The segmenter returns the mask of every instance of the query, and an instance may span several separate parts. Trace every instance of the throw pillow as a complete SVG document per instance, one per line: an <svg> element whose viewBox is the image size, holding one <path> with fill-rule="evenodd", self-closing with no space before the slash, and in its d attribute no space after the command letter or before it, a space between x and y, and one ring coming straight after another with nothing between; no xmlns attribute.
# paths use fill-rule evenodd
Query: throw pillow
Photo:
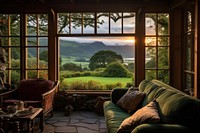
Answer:
<svg viewBox="0 0 200 133"><path fill-rule="evenodd" d="M130 132L137 126L144 123L156 123L160 121L160 118L158 113L157 104L156 100L155 100L151 102L147 105L137 111L131 116L127 118L123 121L118 129L118 133L126 132Z"/></svg>
<svg viewBox="0 0 200 133"><path fill-rule="evenodd" d="M123 109L129 113L135 112L139 107L139 106L145 97L146 94L142 92L139 92L136 88L132 87L130 87L126 93L117 101L117 105L121 107Z"/></svg>

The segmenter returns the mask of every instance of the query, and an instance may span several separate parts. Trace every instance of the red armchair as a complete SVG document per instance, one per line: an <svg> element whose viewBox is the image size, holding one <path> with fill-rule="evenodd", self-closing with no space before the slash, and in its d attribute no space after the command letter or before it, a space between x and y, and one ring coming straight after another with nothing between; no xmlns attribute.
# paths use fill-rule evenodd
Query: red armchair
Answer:
<svg viewBox="0 0 200 133"><path fill-rule="evenodd" d="M45 115L49 113L51 113L51 116L53 116L53 107L54 97L59 84L58 80L54 82L50 80L40 79L24 79L20 81L18 88L11 92L12 93L7 94L6 99L4 99L3 104L4 108L5 107L11 104L14 104L21 100L25 102L27 107L30 106L43 108L43 114Z"/></svg>

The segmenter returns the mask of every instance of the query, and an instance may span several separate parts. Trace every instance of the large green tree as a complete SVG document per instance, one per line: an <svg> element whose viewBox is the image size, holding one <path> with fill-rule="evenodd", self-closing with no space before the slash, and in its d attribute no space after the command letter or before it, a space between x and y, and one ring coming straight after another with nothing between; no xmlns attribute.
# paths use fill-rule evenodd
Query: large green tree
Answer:
<svg viewBox="0 0 200 133"><path fill-rule="evenodd" d="M98 68L106 68L108 64L113 63L111 62L116 62L123 63L123 59L121 55L116 53L116 52L109 50L102 50L97 52L90 58L90 62L89 67L91 70L94 70Z"/></svg>

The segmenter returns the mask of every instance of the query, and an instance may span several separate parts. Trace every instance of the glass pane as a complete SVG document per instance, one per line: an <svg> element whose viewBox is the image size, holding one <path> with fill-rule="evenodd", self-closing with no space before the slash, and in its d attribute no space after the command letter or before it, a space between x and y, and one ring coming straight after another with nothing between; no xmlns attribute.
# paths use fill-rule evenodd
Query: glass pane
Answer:
<svg viewBox="0 0 200 133"><path fill-rule="evenodd" d="M187 27L188 29L186 30L191 31L192 31L192 15L191 11L188 11L187 14L187 25L188 23Z"/></svg>
<svg viewBox="0 0 200 133"><path fill-rule="evenodd" d="M191 49L192 48L188 47L186 49L186 70L191 70L191 65L192 67L191 62L192 64L191 59Z"/></svg>
<svg viewBox="0 0 200 133"><path fill-rule="evenodd" d="M10 15L10 34L13 35L20 35L20 15L16 14L12 15Z"/></svg>
<svg viewBox="0 0 200 133"><path fill-rule="evenodd" d="M36 59L37 55L37 49L35 48L27 48L27 68L32 68L33 69L37 68L37 57Z"/></svg>
<svg viewBox="0 0 200 133"><path fill-rule="evenodd" d="M71 87L67 88L66 86L70 86L72 81L73 82L79 78L77 82L78 84L82 80L86 81L85 85L91 85L84 79L86 78L93 81L94 85L99 85L101 90L104 89L108 90L112 85L112 88L117 85L121 85L125 87L128 84L134 84L134 78L135 54L135 38L130 36L128 37L119 36L117 37L107 37L109 36L101 37L91 36L89 37L59 37L60 50L59 54L60 60L60 74L61 84L61 89L71 89ZM103 73L107 66L107 65L102 66L100 62L106 62L103 64L109 64L117 59L119 65L126 66L127 72L127 77L121 77L121 73L114 77L106 77ZM112 53L116 53L115 59L112 58ZM96 52L97 58L92 58ZM113 78L112 82L105 82L112 79ZM84 89L80 87L76 89ZM122 78L125 80L123 82ZM99 84L99 80L101 80L100 82ZM90 87L90 89L92 88L94 87ZM123 61L120 60L123 59Z"/></svg>
<svg viewBox="0 0 200 133"><path fill-rule="evenodd" d="M145 66L145 68L156 68L156 48L152 47L146 47L146 51L144 52L146 52L146 56L145 61L146 61Z"/></svg>
<svg viewBox="0 0 200 133"><path fill-rule="evenodd" d="M32 14L28 14L30 15L27 15L27 35L37 35L37 15Z"/></svg>
<svg viewBox="0 0 200 133"><path fill-rule="evenodd" d="M156 14L146 14L145 21L145 35L156 35L156 22L157 18L156 20Z"/></svg>
<svg viewBox="0 0 200 133"><path fill-rule="evenodd" d="M39 78L48 79L48 70L39 70Z"/></svg>
<svg viewBox="0 0 200 133"><path fill-rule="evenodd" d="M40 37L38 38L39 40L39 46L48 46L48 37Z"/></svg>
<svg viewBox="0 0 200 133"><path fill-rule="evenodd" d="M192 89L192 83L193 85L192 76L194 75L188 74L186 74L186 86L187 88L185 89Z"/></svg>
<svg viewBox="0 0 200 133"><path fill-rule="evenodd" d="M110 23L111 30L110 28L111 33L122 33L122 13L110 13L110 21L111 25Z"/></svg>
<svg viewBox="0 0 200 133"><path fill-rule="evenodd" d="M38 76L37 71L37 70L27 70L27 79L36 78L38 78L37 74Z"/></svg>
<svg viewBox="0 0 200 133"><path fill-rule="evenodd" d="M18 69L20 68L20 48L11 48L11 65L10 63L11 67L11 68Z"/></svg>
<svg viewBox="0 0 200 133"><path fill-rule="evenodd" d="M1 37L0 40L0 44L3 46L9 46L9 42L8 44L9 40L8 42L9 38L7 37Z"/></svg>
<svg viewBox="0 0 200 133"><path fill-rule="evenodd" d="M109 13L97 13L97 33L109 33Z"/></svg>
<svg viewBox="0 0 200 133"><path fill-rule="evenodd" d="M37 40L39 38L35 37L27 37L27 44L25 45L30 46L37 46L38 45Z"/></svg>
<svg viewBox="0 0 200 133"><path fill-rule="evenodd" d="M145 73L145 79L149 80L156 79L157 79L156 74L156 70L146 70Z"/></svg>
<svg viewBox="0 0 200 133"><path fill-rule="evenodd" d="M95 16L94 18L95 14L93 13L84 13L83 16L83 33L93 33L94 35L94 28L95 18L94 20Z"/></svg>
<svg viewBox="0 0 200 133"><path fill-rule="evenodd" d="M158 34L161 35L169 35L169 14L158 14Z"/></svg>
<svg viewBox="0 0 200 133"><path fill-rule="evenodd" d="M5 71L8 66L7 59L8 59L7 54L7 49L5 48L0 47L0 72L3 71Z"/></svg>
<svg viewBox="0 0 200 133"><path fill-rule="evenodd" d="M69 34L69 28L70 20L69 22L70 18L69 20L70 16L69 18L69 13L58 13L58 31L57 32L61 34Z"/></svg>
<svg viewBox="0 0 200 133"><path fill-rule="evenodd" d="M11 80L11 84L17 87L19 83L20 79L20 70L10 70Z"/></svg>
<svg viewBox="0 0 200 133"><path fill-rule="evenodd" d="M20 37L11 37L11 46L20 46Z"/></svg>
<svg viewBox="0 0 200 133"><path fill-rule="evenodd" d="M123 33L135 33L135 13L123 13Z"/></svg>
<svg viewBox="0 0 200 133"><path fill-rule="evenodd" d="M3 36L7 36L8 34L8 15L4 14L0 14L0 36L3 35Z"/></svg>
<svg viewBox="0 0 200 133"><path fill-rule="evenodd" d="M194 43L194 34L192 33L188 33L186 37L187 41L186 39L187 43L187 46L193 47Z"/></svg>
<svg viewBox="0 0 200 133"><path fill-rule="evenodd" d="M74 34L81 34L82 32L82 28L81 30L82 26L82 14L80 13L71 13L71 33Z"/></svg>
<svg viewBox="0 0 200 133"><path fill-rule="evenodd" d="M167 84L169 84L169 70L158 70L158 80L159 80Z"/></svg>
<svg viewBox="0 0 200 133"><path fill-rule="evenodd" d="M39 57L40 57L39 62L39 68L46 69L44 68L48 68L48 48L40 48L40 52Z"/></svg>
<svg viewBox="0 0 200 133"><path fill-rule="evenodd" d="M146 37L145 40L145 45L148 46L156 46L156 37Z"/></svg>
<svg viewBox="0 0 200 133"><path fill-rule="evenodd" d="M158 46L169 46L169 41L170 43L169 37L158 37Z"/></svg>
<svg viewBox="0 0 200 133"><path fill-rule="evenodd" d="M167 47L159 47L158 50L158 68L161 69L169 69L169 48Z"/></svg>
<svg viewBox="0 0 200 133"><path fill-rule="evenodd" d="M39 15L38 16L39 30L39 35L46 35L47 37L48 33L48 15L46 14L41 14Z"/></svg>

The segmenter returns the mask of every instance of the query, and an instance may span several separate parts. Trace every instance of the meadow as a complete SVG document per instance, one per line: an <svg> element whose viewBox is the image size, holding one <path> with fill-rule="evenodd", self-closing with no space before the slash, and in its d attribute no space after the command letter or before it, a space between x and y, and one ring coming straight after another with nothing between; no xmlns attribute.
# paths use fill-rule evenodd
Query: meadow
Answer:
<svg viewBox="0 0 200 133"><path fill-rule="evenodd" d="M121 83L123 88L124 87L125 87L127 83L131 83L132 82L132 78L127 78L111 77L96 77L90 76L87 76L83 77L77 77L67 78L62 81L68 84L69 84L76 81L87 82L92 80L93 81L99 82L100 84L104 85L108 84L112 84Z"/></svg>

